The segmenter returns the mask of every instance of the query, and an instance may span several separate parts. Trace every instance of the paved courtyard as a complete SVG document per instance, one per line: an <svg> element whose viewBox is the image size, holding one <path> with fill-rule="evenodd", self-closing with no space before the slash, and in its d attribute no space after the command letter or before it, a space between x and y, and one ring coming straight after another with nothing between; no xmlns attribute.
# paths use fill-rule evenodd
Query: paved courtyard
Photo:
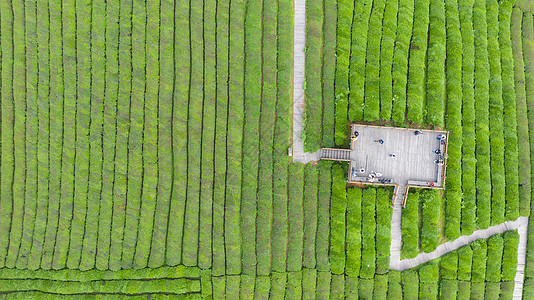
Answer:
<svg viewBox="0 0 534 300"><path fill-rule="evenodd" d="M358 138L352 142L351 165L356 171L356 175L350 170L350 181L369 181L369 174L376 173L383 174L380 178L373 179L391 179L391 183L397 184L402 186L407 185L431 186L441 187L442 183L441 179L446 159L442 160L442 165L435 162L441 158L435 151L439 148L443 159L446 153L446 138L443 143L437 138L441 135L447 135L446 131L418 130L422 134L415 135L416 129L384 127L352 124L352 133L357 130Z"/></svg>

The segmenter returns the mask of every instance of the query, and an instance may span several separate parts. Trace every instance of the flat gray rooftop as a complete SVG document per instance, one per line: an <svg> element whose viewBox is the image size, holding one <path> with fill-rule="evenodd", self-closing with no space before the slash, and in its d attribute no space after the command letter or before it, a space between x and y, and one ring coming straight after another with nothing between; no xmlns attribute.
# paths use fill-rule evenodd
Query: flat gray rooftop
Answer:
<svg viewBox="0 0 534 300"><path fill-rule="evenodd" d="M416 136L415 129L384 127L352 124L352 133L357 130L358 134L357 140L352 142L351 165L357 170L357 178L352 177L349 169L349 177L351 181L366 181L362 178L367 178L371 172L375 172L383 174L382 178L391 179L391 183L402 185L411 185L430 186L441 187L442 183L441 177L446 164L440 166L434 161L440 157L433 151L440 149L442 155L446 156L446 141L442 144L437 137L444 134L448 137L446 131L418 130L423 133ZM383 140L383 144L376 141ZM365 169L363 173L358 170ZM389 156L394 153L394 157Z"/></svg>

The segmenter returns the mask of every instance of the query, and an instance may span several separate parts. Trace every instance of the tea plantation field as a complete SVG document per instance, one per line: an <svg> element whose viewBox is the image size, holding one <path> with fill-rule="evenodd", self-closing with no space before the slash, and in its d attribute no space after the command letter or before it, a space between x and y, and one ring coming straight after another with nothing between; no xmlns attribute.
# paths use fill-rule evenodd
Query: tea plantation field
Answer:
<svg viewBox="0 0 534 300"><path fill-rule="evenodd" d="M346 188L346 165L327 162L296 164L288 156L292 135L294 0L121 0L0 0L0 298L67 298L290 299L511 299L513 290L519 237L515 230L475 242L409 271L389 271L392 188ZM531 152L534 148L534 36L533 5L530 0L306 0L306 100L305 149L348 146L347 123L356 122L416 127L443 128L450 131L446 191L412 191L402 217L402 258L409 258L476 230L531 215ZM524 299L534 298L534 221L529 232Z"/></svg>

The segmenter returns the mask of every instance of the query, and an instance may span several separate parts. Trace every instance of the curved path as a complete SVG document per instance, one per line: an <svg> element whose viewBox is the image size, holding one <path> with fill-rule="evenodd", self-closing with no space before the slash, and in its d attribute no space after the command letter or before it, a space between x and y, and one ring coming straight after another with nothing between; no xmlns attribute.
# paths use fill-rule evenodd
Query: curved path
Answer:
<svg viewBox="0 0 534 300"><path fill-rule="evenodd" d="M390 269L401 271L413 268L457 249L479 239L485 239L497 234L507 231L517 229L520 237L518 248L517 267L513 297L515 299L521 299L523 286L528 224L528 217L521 217L514 221L505 222L488 228L483 230L475 230L472 235L462 236L457 239L438 246L435 251L428 253L422 253L411 259L400 260L401 238L401 223L402 207L401 209L402 198L405 190L403 186L398 186L399 191L397 194L391 222Z"/></svg>
<svg viewBox="0 0 534 300"><path fill-rule="evenodd" d="M319 151L312 153L304 152L304 144L301 138L301 133L303 129L303 120L305 107L304 92L305 70L305 37L306 5L305 7L306 0L294 0L294 53L293 57L294 61L293 84L293 139L292 148L293 162L306 163L319 160Z"/></svg>

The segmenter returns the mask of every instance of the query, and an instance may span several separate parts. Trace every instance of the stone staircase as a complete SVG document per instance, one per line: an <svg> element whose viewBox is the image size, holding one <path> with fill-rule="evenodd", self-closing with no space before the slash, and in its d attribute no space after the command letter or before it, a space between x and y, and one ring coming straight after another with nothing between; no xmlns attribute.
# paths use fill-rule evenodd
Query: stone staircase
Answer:
<svg viewBox="0 0 534 300"><path fill-rule="evenodd" d="M330 160L345 161L350 161L350 158L351 150L326 148L322 148L320 152L320 159Z"/></svg>

